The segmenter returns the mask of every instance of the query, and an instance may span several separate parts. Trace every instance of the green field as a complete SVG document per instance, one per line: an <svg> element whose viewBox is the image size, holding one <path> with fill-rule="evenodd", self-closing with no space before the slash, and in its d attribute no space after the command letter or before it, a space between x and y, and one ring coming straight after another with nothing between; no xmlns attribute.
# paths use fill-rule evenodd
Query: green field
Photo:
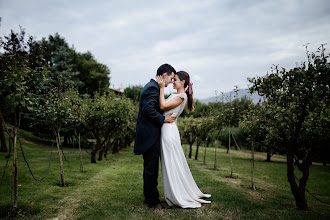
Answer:
<svg viewBox="0 0 330 220"><path fill-rule="evenodd" d="M271 163L265 162L266 154L256 152L255 173L256 192L251 190L251 180L250 161L242 156L239 151L232 150L234 170L234 178L229 178L230 172L230 161L229 156L224 149L217 149L218 160L217 164L218 170L214 170L214 148L207 149L206 165L203 165L204 148L199 151L199 160L188 159L189 166L198 185L204 193L212 194L211 205L205 205L198 209L185 209L177 208L161 211L150 209L143 204L142 183L142 156L134 156L132 147L123 150L117 155L108 155L108 159L101 161L96 164L91 164L89 155L84 151L84 173L79 172L79 163L78 150L74 151L71 162L64 162L64 173L67 187L60 187L60 174L57 150L54 148L49 174L43 181L37 182L32 178L24 161L20 149L18 154L19 202L19 219L191 219L330 219L330 206L321 203L307 194L307 199L310 211L298 211L295 207L295 202L287 182L285 157L280 155L273 156ZM319 164L312 164L310 171L310 177L306 187L321 199L330 203L330 167ZM50 146L38 145L28 141L23 141L23 148L32 170L37 178L41 178L46 174L50 152ZM12 169L12 160L7 169L3 184L0 188L0 219L7 219L10 203L10 196ZM5 153L0 153L0 171L2 175L5 164ZM163 197L161 175L159 181L160 200L165 204ZM67 159L70 159L71 148L64 149Z"/></svg>

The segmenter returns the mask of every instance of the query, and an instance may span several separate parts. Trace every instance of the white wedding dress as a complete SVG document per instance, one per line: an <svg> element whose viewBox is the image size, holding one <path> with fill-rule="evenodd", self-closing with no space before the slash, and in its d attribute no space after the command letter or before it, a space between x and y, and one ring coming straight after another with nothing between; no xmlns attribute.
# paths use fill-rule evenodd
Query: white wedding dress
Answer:
<svg viewBox="0 0 330 220"><path fill-rule="evenodd" d="M200 208L202 203L210 203L212 202L204 200L200 198L210 198L211 195L202 193L196 184L191 173L182 148L179 132L176 123L177 119L172 123L164 123L161 130L161 163L163 184L165 200L169 206L179 206L183 208ZM182 103L177 107L167 111L163 114L175 113L178 118L184 109L187 100L187 96L184 92L180 94L173 94L165 100L167 102L174 97L178 96L184 99Z"/></svg>

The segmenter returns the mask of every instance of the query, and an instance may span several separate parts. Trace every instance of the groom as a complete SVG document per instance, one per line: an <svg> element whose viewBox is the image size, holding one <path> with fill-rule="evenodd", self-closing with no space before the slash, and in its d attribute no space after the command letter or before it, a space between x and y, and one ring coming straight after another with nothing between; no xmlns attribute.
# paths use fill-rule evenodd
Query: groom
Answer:
<svg viewBox="0 0 330 220"><path fill-rule="evenodd" d="M137 155L143 154L144 164L143 179L144 183L143 188L145 200L143 201L151 208L164 209L159 200L159 193L157 189L158 180L160 149L160 136L163 123L172 123L177 118L171 114L164 116L159 106L159 100L160 90L157 82L152 78L144 87L140 94L139 103L139 110L137 122L134 152ZM176 73L175 69L169 64L163 64L158 68L156 76L161 76L165 81L165 86L171 83L175 73Z"/></svg>

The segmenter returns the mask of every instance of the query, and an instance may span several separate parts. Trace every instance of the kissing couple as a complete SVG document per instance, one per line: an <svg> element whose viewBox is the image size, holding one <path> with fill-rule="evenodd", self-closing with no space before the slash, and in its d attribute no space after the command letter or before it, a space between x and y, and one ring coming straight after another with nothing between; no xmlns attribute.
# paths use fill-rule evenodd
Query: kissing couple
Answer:
<svg viewBox="0 0 330 220"><path fill-rule="evenodd" d="M160 210L166 208L160 203L159 194L157 187L158 183L159 161L159 157L161 160L161 164L163 184L165 200L169 207L176 206L184 208L198 208L204 203L212 203L201 198L210 198L211 195L202 193L196 184L191 173L182 148L179 131L176 124L177 119L184 109L186 104L189 112L193 111L193 92L189 74L183 71L176 72L174 68L168 64L162 64L157 71L156 78L151 80L146 84L141 92L139 100L139 107L134 148L135 155L143 155L144 164L143 177L143 182L144 202L148 207ZM178 92L165 99L164 94L164 87L166 87L173 82L173 88Z"/></svg>

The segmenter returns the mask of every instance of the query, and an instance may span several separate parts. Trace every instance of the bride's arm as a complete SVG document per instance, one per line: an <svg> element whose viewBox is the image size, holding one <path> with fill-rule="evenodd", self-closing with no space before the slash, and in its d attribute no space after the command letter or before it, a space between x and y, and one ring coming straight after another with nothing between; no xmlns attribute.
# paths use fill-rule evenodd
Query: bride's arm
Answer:
<svg viewBox="0 0 330 220"><path fill-rule="evenodd" d="M180 97L175 97L173 98L169 101L163 105L160 105L160 109L163 111L169 110L174 108L180 105L184 99Z"/></svg>
<svg viewBox="0 0 330 220"><path fill-rule="evenodd" d="M158 77L157 76L157 81L159 85L160 89L160 95L159 100L160 108L163 112L164 111L175 108L176 107L182 103L183 99L184 98L179 97L175 97L171 99L171 100L166 103L165 101L164 90L165 86L165 82L162 78Z"/></svg>

